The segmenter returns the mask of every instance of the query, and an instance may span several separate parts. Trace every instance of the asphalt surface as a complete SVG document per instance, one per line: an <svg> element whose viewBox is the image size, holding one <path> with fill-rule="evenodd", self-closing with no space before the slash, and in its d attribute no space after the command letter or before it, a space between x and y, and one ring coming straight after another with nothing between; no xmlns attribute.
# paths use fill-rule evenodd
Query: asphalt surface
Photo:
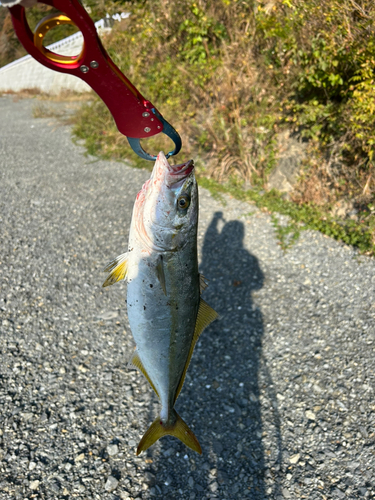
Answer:
<svg viewBox="0 0 375 500"><path fill-rule="evenodd" d="M0 108L0 499L207 499L350 499L375 497L375 403L374 399L375 337L375 262L350 248L314 232L306 231L286 254L280 250L269 215L250 205L227 198L224 203L201 189L199 240L200 269L210 281L203 298L222 316L204 332L195 351L176 410L195 431L203 450L202 457L187 449L179 441L167 436L138 458L134 453L141 436L158 413L158 402L142 375L126 366L134 346L127 322L124 283L102 290L104 264L125 250L134 197L150 173L117 163L85 157L83 148L72 143L69 128L47 119L34 119L31 111L35 101L1 97Z"/></svg>

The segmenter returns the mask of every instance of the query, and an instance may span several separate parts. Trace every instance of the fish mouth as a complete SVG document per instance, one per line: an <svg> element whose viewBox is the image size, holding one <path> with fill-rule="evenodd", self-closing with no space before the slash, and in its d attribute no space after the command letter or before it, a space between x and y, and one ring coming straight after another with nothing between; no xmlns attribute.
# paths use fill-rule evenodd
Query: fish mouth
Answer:
<svg viewBox="0 0 375 500"><path fill-rule="evenodd" d="M186 179L194 170L195 166L194 165L194 160L190 160L184 163L176 165L169 165L168 178L168 185L171 186Z"/></svg>

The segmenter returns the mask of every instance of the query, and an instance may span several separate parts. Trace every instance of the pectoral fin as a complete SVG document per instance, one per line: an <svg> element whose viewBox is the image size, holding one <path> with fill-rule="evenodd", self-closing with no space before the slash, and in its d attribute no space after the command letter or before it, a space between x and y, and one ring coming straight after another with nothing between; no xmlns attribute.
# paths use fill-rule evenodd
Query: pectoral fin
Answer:
<svg viewBox="0 0 375 500"><path fill-rule="evenodd" d="M128 264L127 259L128 253L126 252L115 259L108 264L104 270L104 272L109 272L109 274L102 286L105 287L113 285L117 282L122 280L126 277Z"/></svg>
<svg viewBox="0 0 375 500"><path fill-rule="evenodd" d="M159 395L155 387L141 361L137 352L135 352L130 361L134 366L140 370L145 377L156 394L159 398Z"/></svg>
<svg viewBox="0 0 375 500"><path fill-rule="evenodd" d="M194 348L199 337L205 328L219 316L217 312L212 308L202 299L200 299L199 307L197 317L194 333L190 349L183 373L178 387L176 393L175 402L182 388L185 378L188 367L190 363Z"/></svg>
<svg viewBox="0 0 375 500"><path fill-rule="evenodd" d="M158 264L157 262L156 269L157 277L162 287L164 294L167 295L166 284L165 276L164 271L164 269L163 258L161 254L158 259Z"/></svg>

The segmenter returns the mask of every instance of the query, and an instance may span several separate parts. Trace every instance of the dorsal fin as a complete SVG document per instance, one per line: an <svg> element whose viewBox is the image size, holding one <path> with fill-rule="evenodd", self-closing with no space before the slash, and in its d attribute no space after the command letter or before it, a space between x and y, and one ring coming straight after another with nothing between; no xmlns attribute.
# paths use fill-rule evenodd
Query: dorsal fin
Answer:
<svg viewBox="0 0 375 500"><path fill-rule="evenodd" d="M134 366L140 370L147 380L160 400L159 395L155 387L148 374L141 361L137 352L135 352L130 361Z"/></svg>
<svg viewBox="0 0 375 500"><path fill-rule="evenodd" d="M105 267L104 272L109 272L109 274L102 286L105 287L110 286L117 282L122 280L126 277L128 264L127 262L128 252L122 254L112 261Z"/></svg>
<svg viewBox="0 0 375 500"><path fill-rule="evenodd" d="M178 397L183 385L188 367L197 341L199 337L205 328L219 316L217 312L212 308L201 298L200 300L194 334L185 366L176 392L175 401Z"/></svg>

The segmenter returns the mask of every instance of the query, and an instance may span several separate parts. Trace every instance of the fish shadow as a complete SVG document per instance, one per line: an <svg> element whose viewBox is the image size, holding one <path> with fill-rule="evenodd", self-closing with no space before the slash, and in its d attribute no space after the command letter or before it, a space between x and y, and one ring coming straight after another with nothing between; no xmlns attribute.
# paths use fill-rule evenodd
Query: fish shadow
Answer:
<svg viewBox="0 0 375 500"><path fill-rule="evenodd" d="M244 248L244 224L238 220L225 221L221 212L216 212L206 232L202 249L200 271L209 281L209 286L203 293L204 300L220 314L220 318L204 331L196 347L176 409L196 434L203 448L203 456L198 456L175 439L168 437L161 440L160 453L148 452L153 458L153 468L158 480L158 492L167 499L181 498L196 499L205 498L210 494L217 497L258 499L275 498L282 494L276 480L268 489L265 484L265 474L269 467L266 463L265 455L270 453L263 443L263 431L260 393L267 391L266 402L273 407L274 428L273 445L277 456L272 465L278 470L281 464L281 433L276 398L272 391L272 381L262 356L263 314L254 301L254 294L263 287L265 279L257 258ZM174 467L169 463L174 455L173 462L185 459L186 475L178 475L179 466Z"/></svg>

